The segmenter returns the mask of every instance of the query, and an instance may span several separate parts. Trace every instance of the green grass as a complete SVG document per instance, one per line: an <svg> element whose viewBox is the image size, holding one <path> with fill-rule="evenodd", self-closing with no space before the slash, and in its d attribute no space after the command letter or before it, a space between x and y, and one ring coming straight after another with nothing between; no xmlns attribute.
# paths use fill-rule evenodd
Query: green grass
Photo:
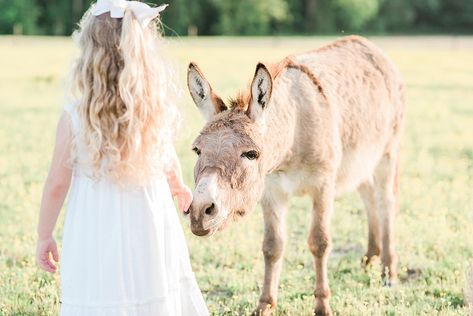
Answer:
<svg viewBox="0 0 473 316"><path fill-rule="evenodd" d="M396 288L381 287L377 266L364 272L360 267L360 260L366 246L367 224L362 204L357 194L350 194L337 201L332 225L334 248L329 263L329 274L333 296L331 302L336 315L465 315L467 310L463 292L467 284L466 274L473 249L473 38L418 37L414 38L374 38L394 60L404 75L408 89L407 118L402 150L401 211L396 220L400 283ZM41 191L49 163L56 121L63 105L64 86L71 59L76 52L70 40L62 38L22 38L2 37L0 41L0 315L56 315L58 306L58 275L53 276L39 271L34 264L35 234ZM263 266L261 248L263 223L261 213L259 209L212 238L200 239L191 235L186 218L182 217L191 253L193 266L212 315L246 315L256 306L262 282ZM187 63L192 60L197 61L220 95L226 98L246 85L258 60L276 60L292 52L307 50L328 42L331 38L205 38L201 39L181 39L171 43L169 49L183 82ZM306 245L309 217L309 199L293 199L288 219L289 239L281 282L277 315L310 315L313 307L314 275L311 256ZM190 144L203 122L185 90L182 106L185 122L178 148L187 181L191 185L194 157L190 150ZM60 239L63 224L59 224L56 236Z"/></svg>

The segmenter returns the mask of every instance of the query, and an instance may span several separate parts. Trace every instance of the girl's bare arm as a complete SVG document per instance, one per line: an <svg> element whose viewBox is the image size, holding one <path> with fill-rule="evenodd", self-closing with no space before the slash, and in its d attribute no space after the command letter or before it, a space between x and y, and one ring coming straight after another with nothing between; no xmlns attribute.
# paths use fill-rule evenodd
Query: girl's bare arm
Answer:
<svg viewBox="0 0 473 316"><path fill-rule="evenodd" d="M59 214L68 191L70 185L72 174L72 170L69 164L71 140L71 134L70 119L67 113L64 112L61 116L58 123L56 134L56 141L52 160L48 176L44 186L39 218L38 229L37 261L41 268L50 272L54 272L56 268L50 259L50 253L56 262L58 261L58 253L56 244L53 237L53 231Z"/></svg>
<svg viewBox="0 0 473 316"><path fill-rule="evenodd" d="M184 212L188 210L192 201L192 194L190 190L184 183L182 177L182 173L180 164L176 153L173 146L172 148L172 155L171 159L170 164L166 170L166 175L167 179L171 192L174 197L177 197L179 209Z"/></svg>

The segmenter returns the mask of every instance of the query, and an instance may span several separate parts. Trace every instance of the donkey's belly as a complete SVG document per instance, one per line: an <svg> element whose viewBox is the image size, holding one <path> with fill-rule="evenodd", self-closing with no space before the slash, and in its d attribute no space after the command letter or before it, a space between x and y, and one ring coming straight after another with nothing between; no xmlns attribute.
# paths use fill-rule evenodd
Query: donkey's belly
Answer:
<svg viewBox="0 0 473 316"><path fill-rule="evenodd" d="M286 194L291 195L302 196L307 194L311 194L315 187L318 185L317 180L313 173L307 171L302 168L297 170L281 171L277 171L270 174L266 176L265 186L265 190L266 194L274 195L275 194Z"/></svg>
<svg viewBox="0 0 473 316"><path fill-rule="evenodd" d="M378 146L366 146L366 147L353 150L346 150L343 155L342 161L337 173L336 184L336 195L338 196L344 193L355 190L361 183L371 178L380 159L381 155L381 151Z"/></svg>

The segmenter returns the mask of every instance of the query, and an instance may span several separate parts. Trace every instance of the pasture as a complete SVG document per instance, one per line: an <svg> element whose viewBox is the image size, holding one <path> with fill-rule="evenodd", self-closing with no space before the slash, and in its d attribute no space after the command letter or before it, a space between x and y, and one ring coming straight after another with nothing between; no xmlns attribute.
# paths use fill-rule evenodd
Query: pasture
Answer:
<svg viewBox="0 0 473 316"><path fill-rule="evenodd" d="M331 305L336 315L466 315L468 311L464 291L467 286L467 271L473 252L473 38L461 37L371 38L388 52L404 76L407 87L406 125L401 152L401 210L396 220L396 234L400 281L396 288L382 287L377 265L365 271L359 266L366 247L367 224L362 202L355 192L336 201L332 225L334 247L329 262L329 275L332 294ZM69 38L0 37L0 315L57 315L59 275L50 275L39 271L34 262L36 227L41 192L51 154L56 121L63 105L66 78L72 58L77 52ZM188 218L181 216L186 233L194 270L212 315L248 315L256 305L259 297L264 265L261 250L263 227L261 210L257 210L213 237L202 239L190 234ZM332 38L318 37L277 38L202 38L173 40L167 49L175 65L184 88L186 69L189 61L196 61L221 97L230 97L239 89L244 88L252 76L257 62L278 60L289 53L308 50L329 42ZM311 255L306 242L310 216L309 199L293 198L288 216L288 243L281 280L277 315L311 316L313 302L314 274ZM182 99L179 103L183 117L181 136L176 143L187 183L193 187L192 170L195 158L191 150L191 142L204 122L187 93L184 89ZM60 241L62 225L62 215L55 235Z"/></svg>

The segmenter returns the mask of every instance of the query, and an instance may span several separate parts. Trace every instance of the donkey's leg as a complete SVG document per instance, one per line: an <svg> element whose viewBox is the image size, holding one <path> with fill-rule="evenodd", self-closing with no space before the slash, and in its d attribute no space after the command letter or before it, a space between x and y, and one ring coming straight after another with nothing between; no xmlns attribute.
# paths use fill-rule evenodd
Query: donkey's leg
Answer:
<svg viewBox="0 0 473 316"><path fill-rule="evenodd" d="M314 257L314 261L316 276L316 285L314 293L316 302L315 315L332 315L329 304L330 292L328 280L327 263L331 247L331 239L329 227L333 209L334 193L334 183L331 181L317 189L313 197L313 207L312 222L308 240L309 247Z"/></svg>
<svg viewBox="0 0 473 316"><path fill-rule="evenodd" d="M265 228L264 233L263 251L265 264L265 269L263 289L260 297L259 304L253 315L269 315L275 308L277 303L277 299L279 280L283 262L283 255L287 238L286 233L286 217L288 201L288 197L283 193L274 194L264 197L262 204Z"/></svg>
<svg viewBox="0 0 473 316"><path fill-rule="evenodd" d="M382 273L383 277L387 277L386 283L390 285L395 281L397 272L396 270L397 258L395 251L394 228L394 222L397 202L394 188L395 186L395 180L397 169L397 155L390 153L385 153L375 171L375 187L377 195L377 203L381 226L382 250L381 258L382 256L383 269Z"/></svg>
<svg viewBox="0 0 473 316"><path fill-rule="evenodd" d="M370 179L358 186L358 190L364 203L368 218L368 246L367 251L362 261L362 265L368 265L374 257L378 256L379 258L381 251L380 226L378 212L376 202L376 193L372 179Z"/></svg>

